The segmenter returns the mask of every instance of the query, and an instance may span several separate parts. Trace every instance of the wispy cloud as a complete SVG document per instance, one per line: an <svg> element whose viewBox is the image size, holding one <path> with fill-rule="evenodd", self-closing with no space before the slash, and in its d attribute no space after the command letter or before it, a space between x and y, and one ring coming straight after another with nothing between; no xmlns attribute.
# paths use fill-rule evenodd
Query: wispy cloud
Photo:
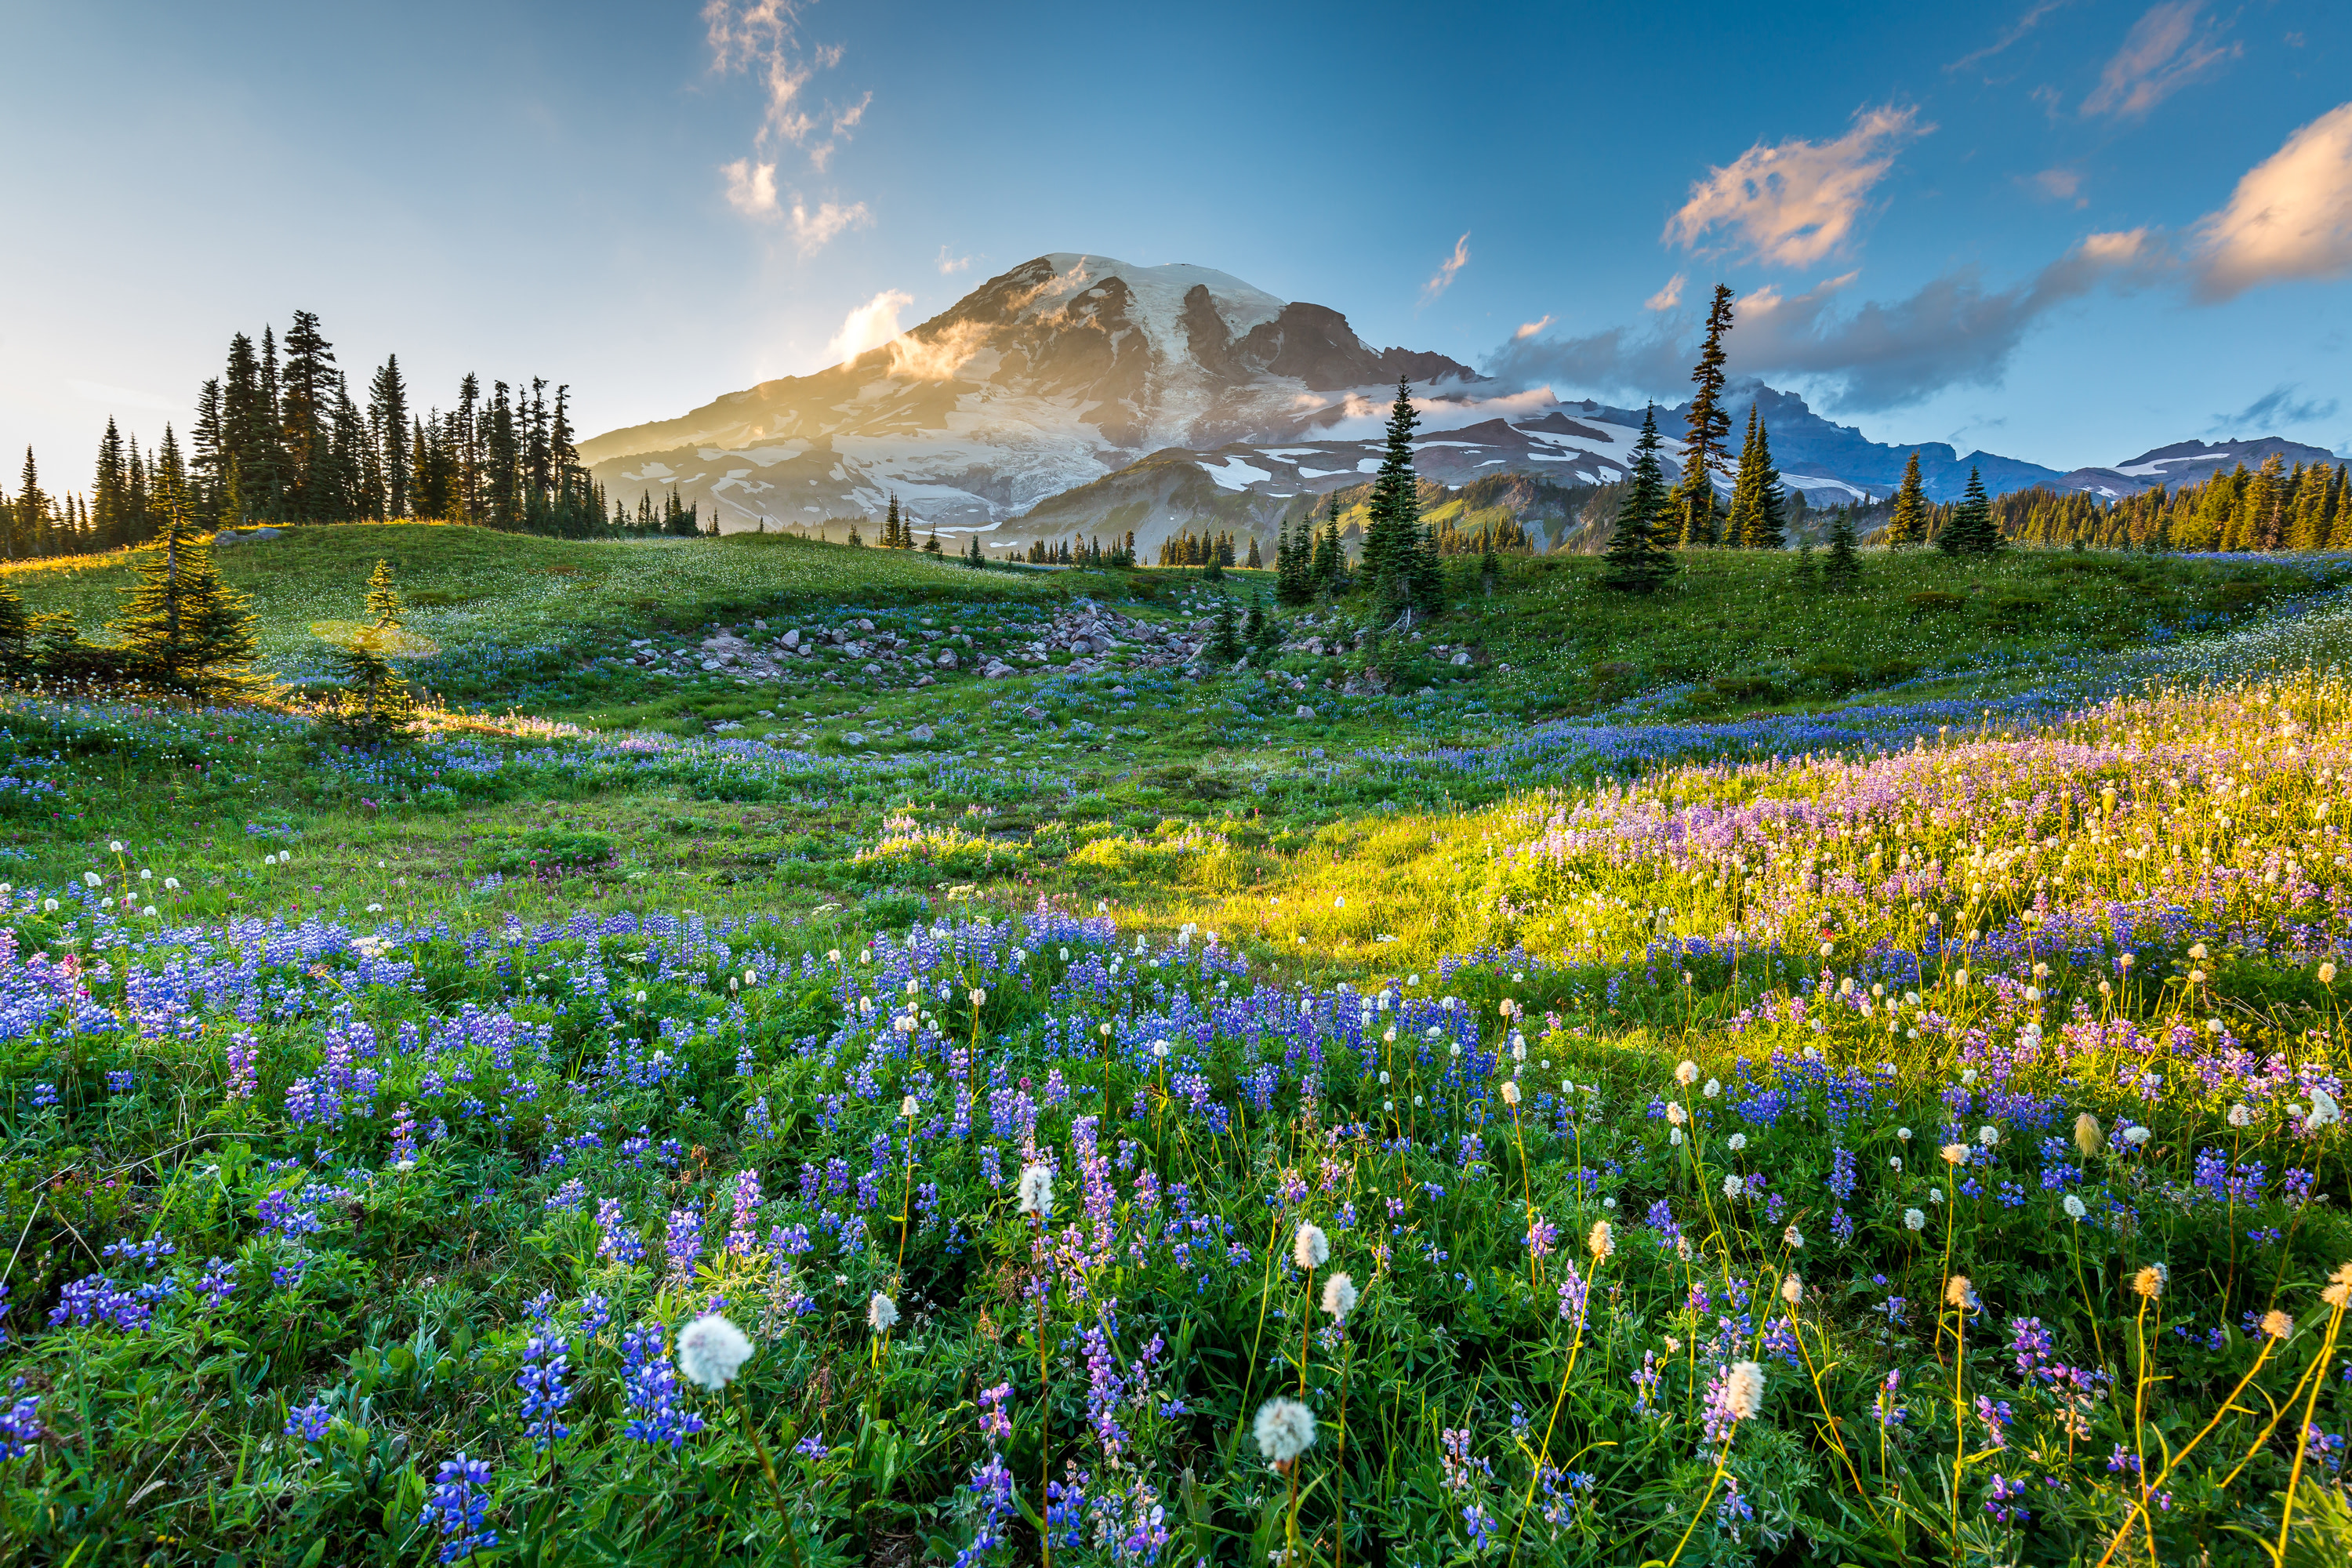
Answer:
<svg viewBox="0 0 2352 1568"><path fill-rule="evenodd" d="M753 163L749 158L737 160L720 167L726 178L726 200L738 211L751 216L772 217L779 211L774 178L775 165L772 163Z"/></svg>
<svg viewBox="0 0 2352 1568"><path fill-rule="evenodd" d="M1791 297L1768 286L1740 300L1728 345L1732 367L1739 373L1812 378L1836 408L1875 411L1916 403L1950 385L1998 384L2032 326L2052 310L2105 286L2128 289L2162 275L2164 247L2148 230L2093 235L2031 279L2006 289L1988 288L1976 268L1960 268L1931 280L1905 300L1848 303L1857 274L1848 272ZM1545 379L1568 388L1670 397L1685 387L1696 347L1687 324L1660 320L1646 331L1620 328L1575 339L1507 342L1488 361L1488 374L1524 384Z"/></svg>
<svg viewBox="0 0 2352 1568"><path fill-rule="evenodd" d="M947 246L942 245L936 261L937 270L943 276L951 276L969 269L972 266L974 258L971 255L953 256Z"/></svg>
<svg viewBox="0 0 2352 1568"><path fill-rule="evenodd" d="M2258 284L2286 279L2328 278L2352 271L2352 103L2346 103L2291 133L2280 150L2241 178L2229 203L2196 226L2197 292L2207 300L2225 300Z"/></svg>
<svg viewBox="0 0 2352 1568"><path fill-rule="evenodd" d="M1644 309L1654 312L1661 312L1671 310L1680 302L1686 277L1678 271L1655 293L1644 301Z"/></svg>
<svg viewBox="0 0 2352 1568"><path fill-rule="evenodd" d="M741 71L758 79L766 98L751 157L724 166L730 204L748 216L769 219L780 211L775 193L776 149L785 144L801 150L813 173L824 174L833 155L859 125L874 97L870 89L846 107L812 101L806 90L815 76L838 65L844 53L839 46L805 46L799 35L805 0L708 0L701 12L713 71L722 75ZM804 251L813 248L795 202L793 227ZM819 211L845 210L825 202Z"/></svg>
<svg viewBox="0 0 2352 1568"><path fill-rule="evenodd" d="M1420 302L1424 305L1445 292L1458 273L1470 258L1467 244L1468 234L1466 230L1458 239L1451 256L1443 262L1424 285Z"/></svg>
<svg viewBox="0 0 2352 1568"><path fill-rule="evenodd" d="M826 347L837 363L845 363L872 349L887 344L900 335L899 314L915 302L910 295L898 289L885 289L847 313L841 327Z"/></svg>
<svg viewBox="0 0 2352 1568"><path fill-rule="evenodd" d="M1956 72L2005 51L2035 29L2045 17L2071 4L2074 0L2036 0L2016 22L1991 43L1948 64L1945 68L1948 72Z"/></svg>
<svg viewBox="0 0 2352 1568"><path fill-rule="evenodd" d="M1550 324L1554 317L1548 313L1538 320L1521 324L1513 334L1514 340L1523 340L1536 336Z"/></svg>
<svg viewBox="0 0 2352 1568"><path fill-rule="evenodd" d="M873 219L863 201L845 206L829 201L819 203L813 211L796 197L790 210L790 219L795 240L803 254L812 253L847 229L867 226Z"/></svg>
<svg viewBox="0 0 2352 1568"><path fill-rule="evenodd" d="M2334 418L2341 406L2337 398L2298 398L2299 384L2288 383L2280 384L2235 413L2217 414L2208 430L2208 435L2237 435L2249 431L2265 432L2282 426L2304 425Z"/></svg>
<svg viewBox="0 0 2352 1568"><path fill-rule="evenodd" d="M2242 44L2219 42L2219 27L2201 17L2205 0L2167 0L2146 12L2134 26L2117 52L2105 66L2098 85L2080 106L2084 116L2142 117L2175 91L2242 52Z"/></svg>
<svg viewBox="0 0 2352 1568"><path fill-rule="evenodd" d="M1863 111L1844 136L1821 144L1797 138L1769 146L1759 143L1692 186L1689 199L1667 224L1664 238L1696 250L1711 232L1721 230L1759 259L1788 267L1810 267L1845 246L1865 207L1868 194L1891 167L1899 148L1935 129L1919 123L1915 109L1888 106Z"/></svg>
<svg viewBox="0 0 2352 1568"><path fill-rule="evenodd" d="M2082 177L2078 171L2057 167L2042 170L2023 182L2040 197L2054 201L2070 202L2078 209L2088 205L2088 198L2081 194Z"/></svg>

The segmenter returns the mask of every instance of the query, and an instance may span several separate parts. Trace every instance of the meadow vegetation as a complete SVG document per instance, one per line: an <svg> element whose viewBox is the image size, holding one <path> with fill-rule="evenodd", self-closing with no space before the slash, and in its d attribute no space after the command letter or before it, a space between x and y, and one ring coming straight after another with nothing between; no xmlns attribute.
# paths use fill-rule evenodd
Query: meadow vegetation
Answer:
<svg viewBox="0 0 2352 1568"><path fill-rule="evenodd" d="M1831 594L1780 557L1697 552L1667 594L1609 595L1584 557L1446 562L1444 613L1411 634L1368 635L1351 601L1286 612L1276 651L1178 670L1067 658L914 688L844 665L793 686L640 668L631 646L736 627L951 622L991 650L1088 605L1199 633L1269 586L1248 571L1006 571L782 539L571 542L421 526L339 526L224 550L222 576L252 597L274 698L213 708L27 689L0 701L0 1221L12 1246L0 1309L0 1538L22 1560L138 1563L1481 1563L2338 1562L2349 1552L2344 986L2352 628L2337 560L2021 552L1981 563L1870 552L1857 589ZM344 745L305 708L379 558L407 596L425 722L394 745ZM8 568L28 607L102 624L130 575L120 554Z"/></svg>

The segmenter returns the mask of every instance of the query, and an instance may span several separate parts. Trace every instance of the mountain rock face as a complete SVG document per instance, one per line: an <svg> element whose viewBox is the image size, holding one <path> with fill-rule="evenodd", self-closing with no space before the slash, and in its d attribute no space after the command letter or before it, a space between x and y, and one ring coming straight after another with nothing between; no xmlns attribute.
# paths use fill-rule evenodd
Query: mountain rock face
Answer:
<svg viewBox="0 0 2352 1568"><path fill-rule="evenodd" d="M2112 468L2081 468L2062 476L2057 488L2092 490L2111 499L2134 494L2156 487L2200 482L2242 465L2255 470L2271 456L2280 456L2287 466L2316 463L2333 465L2339 460L2326 449L2272 437L2212 444L2192 440L2153 449Z"/></svg>
<svg viewBox="0 0 2352 1568"><path fill-rule="evenodd" d="M718 511L723 528L788 527L833 516L879 516L894 491L921 524L984 531L1042 499L1087 483L1163 447L1201 448L1297 432L1408 377L1422 384L1475 384L1475 373L1444 355L1367 346L1334 310L1278 300L1223 273L1188 265L1140 267L1097 256L1057 254L1037 258L982 284L950 309L882 346L810 376L784 378L726 395L679 418L612 432L581 445L582 458L617 498L671 489Z"/></svg>
<svg viewBox="0 0 2352 1568"><path fill-rule="evenodd" d="M1186 264L1140 267L1098 256L1057 252L1015 266L902 336L829 369L730 394L678 418L612 432L581 445L583 459L617 499L675 489L730 530L791 529L835 517L879 518L895 493L919 531L981 534L986 546L1019 550L1034 540L1136 538L1146 557L1164 536L1189 528L1260 534L1329 493L1360 485L1379 467L1382 425L1398 379L1409 380L1423 416L1415 455L1422 476L1454 489L1510 473L1542 481L1546 496L1614 482L1626 473L1643 410L1557 399L1548 388L1509 390L1440 353L1368 346L1336 310L1277 299L1224 273ZM1726 388L1735 433L1751 405L1761 410L1783 482L1815 508L1893 494L1915 450L1931 500L1957 500L1973 468L1994 495L2036 486L2122 496L2281 455L2290 463L2335 460L2326 450L2273 438L2162 447L2110 468L2056 469L1946 444L1885 445L1815 414L1801 396L1747 378ZM1683 407L1656 410L1670 475L1680 457Z"/></svg>

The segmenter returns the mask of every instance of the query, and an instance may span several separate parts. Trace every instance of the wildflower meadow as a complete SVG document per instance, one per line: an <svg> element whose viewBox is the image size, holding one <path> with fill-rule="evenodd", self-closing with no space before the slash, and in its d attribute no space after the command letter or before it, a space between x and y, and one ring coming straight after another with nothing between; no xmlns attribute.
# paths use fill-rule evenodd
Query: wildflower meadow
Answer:
<svg viewBox="0 0 2352 1568"><path fill-rule="evenodd" d="M1160 730L1273 675L1186 678L1124 712L1051 668L969 700L931 750L870 745L919 710L843 707L806 731L739 740L466 713L382 752L321 743L296 705L202 709L28 694L9 705L0 917L1 1536L13 1561L262 1563L1318 1564L2326 1563L2352 1557L2347 992L2352 985L2352 689L2334 674L2325 596L2073 674L1994 660L1969 685L1710 717L1703 703L1416 737L1328 714L1185 760Z"/></svg>

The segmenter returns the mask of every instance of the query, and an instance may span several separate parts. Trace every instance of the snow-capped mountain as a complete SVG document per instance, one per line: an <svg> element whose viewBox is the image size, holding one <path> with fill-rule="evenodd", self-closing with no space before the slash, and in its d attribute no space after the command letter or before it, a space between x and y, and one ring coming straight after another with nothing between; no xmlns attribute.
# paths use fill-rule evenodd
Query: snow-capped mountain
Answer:
<svg viewBox="0 0 2352 1568"><path fill-rule="evenodd" d="M684 499L714 504L728 530L882 513L892 492L923 522L983 530L1046 497L1086 484L1163 447L1213 448L1233 439L1282 440L1409 377L1421 385L1473 384L1475 373L1444 355L1370 348L1334 310L1277 299L1220 271L1187 265L1140 267L1095 255L1041 256L984 283L950 310L884 345L811 376L783 378L724 396L680 418L613 432L582 444L582 458L617 497L676 487Z"/></svg>
<svg viewBox="0 0 2352 1568"><path fill-rule="evenodd" d="M682 417L612 432L582 444L582 458L617 499L675 489L731 531L881 515L894 493L922 529L982 533L992 545L1133 532L1146 552L1170 531L1207 527L1262 532L1331 491L1360 484L1379 465L1382 425L1399 377L1409 378L1423 417L1415 457L1422 476L1454 487L1494 475L1522 474L1548 483L1513 492L1550 497L1624 476L1643 410L1556 398L1549 388L1510 389L1440 353L1368 346L1336 310L1276 298L1223 272L1185 264L1141 267L1104 257L1056 252L1014 267L899 338L834 367L730 394ZM1748 378L1726 388L1735 442L1750 406L1761 409L1783 482L1816 508L1893 494L1914 451L1931 500L1958 500L1973 468L1994 495L2038 485L2117 496L2201 479L2237 463L2334 461L2326 451L2274 438L2162 447L2113 468L2067 471L1943 444L1888 445L1815 414L1800 396ZM1668 474L1678 477L1684 408L1657 409Z"/></svg>
<svg viewBox="0 0 2352 1568"><path fill-rule="evenodd" d="M2081 468L2060 477L2057 488L2091 490L2111 499L2137 493L2160 485L2168 488L2202 481L2242 464L2250 469L2258 468L2270 456L2279 456L2290 468L2298 464L2334 464L2339 460L2326 449L2271 437L2211 444L2194 440L2155 448L2112 468Z"/></svg>

